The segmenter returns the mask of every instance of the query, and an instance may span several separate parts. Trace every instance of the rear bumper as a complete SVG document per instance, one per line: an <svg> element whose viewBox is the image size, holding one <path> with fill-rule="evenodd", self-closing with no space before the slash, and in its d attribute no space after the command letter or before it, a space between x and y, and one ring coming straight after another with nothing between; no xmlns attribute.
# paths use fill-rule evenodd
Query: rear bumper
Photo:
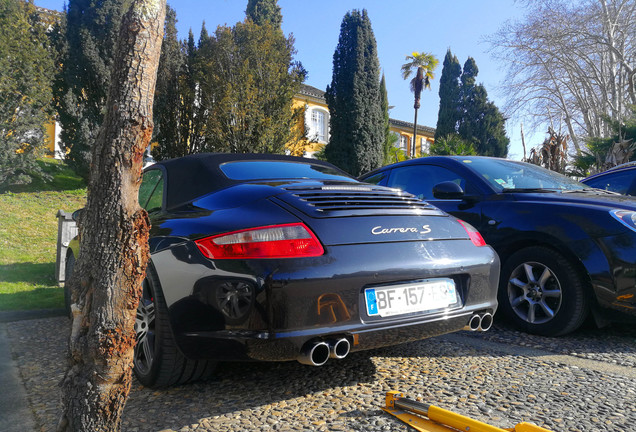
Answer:
<svg viewBox="0 0 636 432"><path fill-rule="evenodd" d="M329 247L325 255L314 258L279 260L227 260L213 262L202 257L190 242L152 256L170 312L171 326L179 347L187 357L226 360L294 360L307 343L346 336L355 351L403 343L461 330L475 313L495 312L500 260L490 247L475 248L467 239L454 241L389 243ZM380 318L367 315L364 288L404 283L433 278L450 278L454 280L459 297L457 304L444 309ZM248 286L252 293L251 304L242 308L244 312L230 316L219 307L218 296L219 287L229 282L242 287Z"/></svg>
<svg viewBox="0 0 636 432"><path fill-rule="evenodd" d="M467 326L473 312L465 310L456 315L434 318L430 317L420 321L369 326L363 325L356 327L333 327L316 331L302 331L291 333L271 334L264 332L231 333L227 332L193 332L180 335L181 344L189 356L195 358L213 358L219 360L239 360L284 361L297 359L305 346L317 342L334 340L344 337L350 341L352 352L390 346L424 339L461 330ZM492 308L480 309L475 312L492 312L496 306Z"/></svg>

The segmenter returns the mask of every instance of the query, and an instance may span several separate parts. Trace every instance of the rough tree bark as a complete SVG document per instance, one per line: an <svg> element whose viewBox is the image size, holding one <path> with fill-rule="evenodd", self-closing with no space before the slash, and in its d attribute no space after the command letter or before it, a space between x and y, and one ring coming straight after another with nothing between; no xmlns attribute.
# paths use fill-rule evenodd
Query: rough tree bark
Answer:
<svg viewBox="0 0 636 432"><path fill-rule="evenodd" d="M147 244L149 225L147 214L138 204L137 196L141 175L143 154L152 134L152 110L157 67L161 48L166 0L133 0L122 22L120 38L113 68L105 118L93 148L91 172L86 206L79 219L80 237L80 256L70 281L72 296L73 321L69 345L68 369L62 382L62 411L57 431L115 431L120 429L122 412L131 387L133 354L135 342L134 321L149 253Z"/></svg>

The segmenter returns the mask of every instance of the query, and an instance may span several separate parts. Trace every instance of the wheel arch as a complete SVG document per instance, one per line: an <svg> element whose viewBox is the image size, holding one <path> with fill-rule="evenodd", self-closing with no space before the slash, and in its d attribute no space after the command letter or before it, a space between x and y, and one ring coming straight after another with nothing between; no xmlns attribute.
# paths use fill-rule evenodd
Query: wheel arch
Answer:
<svg viewBox="0 0 636 432"><path fill-rule="evenodd" d="M69 253L72 253L75 259L77 259L79 254L79 236L78 238L77 236L70 240L70 241L67 247L66 248L66 256L69 256Z"/></svg>
<svg viewBox="0 0 636 432"><path fill-rule="evenodd" d="M511 255L520 250L530 247L543 247L554 251L562 255L571 262L582 277L584 284L584 289L591 306L596 307L597 305L596 297L594 294L592 277L589 272L583 259L578 255L566 244L556 237L543 233L530 233L530 234L510 240L499 248L495 247L495 249L499 255L503 269L506 264L506 262ZM596 250L599 247L595 246Z"/></svg>

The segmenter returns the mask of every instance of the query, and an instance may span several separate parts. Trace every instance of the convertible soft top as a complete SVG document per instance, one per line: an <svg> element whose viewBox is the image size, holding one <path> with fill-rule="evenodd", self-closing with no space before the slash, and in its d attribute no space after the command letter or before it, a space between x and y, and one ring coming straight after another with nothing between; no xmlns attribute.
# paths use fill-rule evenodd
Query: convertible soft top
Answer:
<svg viewBox="0 0 636 432"><path fill-rule="evenodd" d="M241 182L229 178L224 174L220 167L223 163L239 161L280 161L297 162L327 167L341 172L343 176L352 177L348 174L329 163L315 159L273 154L244 154L222 153L200 153L178 158L157 162L145 170L162 169L168 186L165 199L167 208L172 208L183 203L185 203L212 192Z"/></svg>

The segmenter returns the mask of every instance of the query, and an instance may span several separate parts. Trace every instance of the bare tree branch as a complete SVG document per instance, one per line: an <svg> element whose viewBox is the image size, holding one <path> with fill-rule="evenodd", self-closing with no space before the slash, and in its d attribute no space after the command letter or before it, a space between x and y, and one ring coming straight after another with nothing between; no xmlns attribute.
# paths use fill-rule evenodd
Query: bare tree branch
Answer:
<svg viewBox="0 0 636 432"><path fill-rule="evenodd" d="M629 114L629 106L636 103L636 0L587 0L580 2L565 0L524 1L528 12L523 21L506 23L488 39L494 56L507 64L507 77L501 90L509 96L504 108L508 116L521 118L533 128L545 129L555 112L559 118L557 128L567 126L576 154L581 152L581 140L590 137L605 138L611 133L610 120L620 120Z"/></svg>

